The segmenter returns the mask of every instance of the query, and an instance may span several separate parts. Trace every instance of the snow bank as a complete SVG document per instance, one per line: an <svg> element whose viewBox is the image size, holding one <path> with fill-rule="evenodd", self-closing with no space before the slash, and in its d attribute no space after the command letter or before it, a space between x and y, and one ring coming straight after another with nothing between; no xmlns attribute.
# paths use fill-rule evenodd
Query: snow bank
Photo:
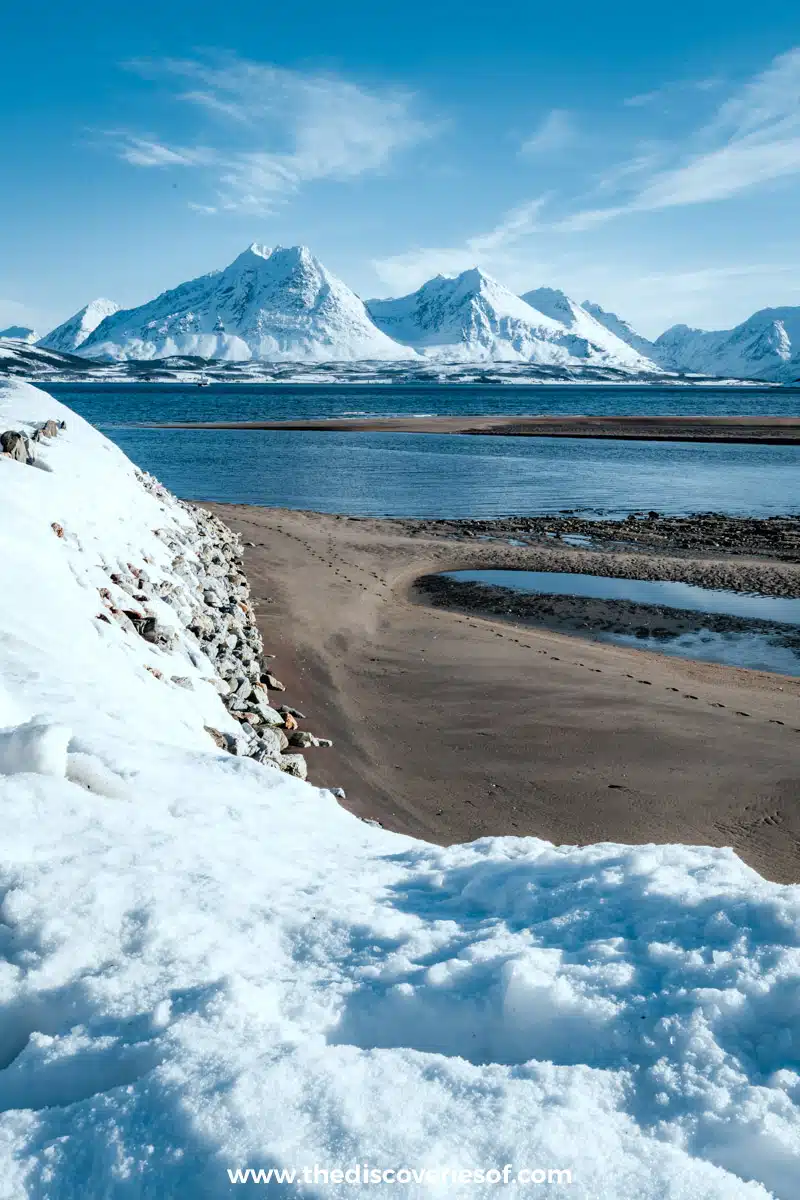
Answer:
<svg viewBox="0 0 800 1200"><path fill-rule="evenodd" d="M568 1169L574 1182L539 1189L589 1200L792 1200L797 1194L800 1090L800 889L768 884L726 850L604 845L561 849L534 839L491 839L443 850L371 827L340 809L331 795L250 760L219 752L203 727L231 725L199 652L192 662L184 639L164 649L98 618L98 588L118 566L148 558L151 576L170 580L172 555L154 529L191 532L192 517L165 494L147 491L124 456L81 419L35 388L14 383L0 392L0 426L29 431L47 418L67 419L67 431L36 449L47 470L0 458L0 664L0 799L3 835L0 845L0 1197L93 1197L342 1196L359 1194L353 1183L234 1185L228 1168L504 1169ZM537 1195L536 1186L464 1183L373 1184L371 1195L465 1197ZM168 682L172 675L192 678L192 690Z"/></svg>

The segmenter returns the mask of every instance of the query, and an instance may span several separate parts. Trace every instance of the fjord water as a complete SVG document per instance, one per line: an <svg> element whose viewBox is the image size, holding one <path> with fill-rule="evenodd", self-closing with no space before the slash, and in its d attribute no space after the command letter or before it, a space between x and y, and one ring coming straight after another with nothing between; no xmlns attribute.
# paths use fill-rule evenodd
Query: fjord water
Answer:
<svg viewBox="0 0 800 1200"><path fill-rule="evenodd" d="M776 389L609 387L535 385L331 386L267 385L209 386L52 384L52 393L100 428L134 460L182 497L368 516L476 518L576 510L588 515L615 516L653 508L668 515L707 511L760 516L789 513L799 509L800 447L408 434L239 430L165 430L139 427L144 422L321 418L351 415L590 414L798 415L800 394Z"/></svg>

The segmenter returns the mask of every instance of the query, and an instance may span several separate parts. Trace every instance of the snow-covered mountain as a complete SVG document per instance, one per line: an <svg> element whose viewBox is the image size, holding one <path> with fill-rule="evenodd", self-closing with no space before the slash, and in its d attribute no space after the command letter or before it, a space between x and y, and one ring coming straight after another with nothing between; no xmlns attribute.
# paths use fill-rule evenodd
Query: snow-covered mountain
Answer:
<svg viewBox="0 0 800 1200"><path fill-rule="evenodd" d="M304 247L270 249L254 243L227 267L187 282L136 308L107 316L79 348L80 355L120 360L165 358L174 355L193 355L231 361L255 359L287 361L337 361L414 358L414 351L394 343L373 324L362 301L341 281L334 276Z"/></svg>
<svg viewBox="0 0 800 1200"><path fill-rule="evenodd" d="M32 344L36 342L39 336L37 332L30 327L18 326L14 325L0 331L0 339L4 339L22 342L26 344Z"/></svg>
<svg viewBox="0 0 800 1200"><path fill-rule="evenodd" d="M563 291L547 287L540 287L524 294L522 298L527 304L564 326L575 338L582 339L591 348L587 355L594 360L600 358L637 371L657 369L656 364L649 358L615 333L589 311L566 295Z"/></svg>
<svg viewBox="0 0 800 1200"><path fill-rule="evenodd" d="M472 268L453 278L438 275L410 295L395 299L367 301L367 307L375 323L390 337L429 356L465 361L500 360L560 365L582 365L593 363L639 370L653 368L622 343L614 347L608 331L600 330L598 339L590 340L580 330L567 325L555 315L538 309L477 268Z"/></svg>
<svg viewBox="0 0 800 1200"><path fill-rule="evenodd" d="M663 333L654 343L654 350L663 366L679 370L731 377L753 378L786 383L800 380L800 306L762 309L731 330L705 331L682 325L675 325Z"/></svg>
<svg viewBox="0 0 800 1200"><path fill-rule="evenodd" d="M600 305L586 300L579 306L589 314L607 330L644 357L654 360L655 351L653 342L637 332L629 323L615 313L605 310Z"/></svg>
<svg viewBox="0 0 800 1200"><path fill-rule="evenodd" d="M120 306L114 302L103 298L98 298L85 306L71 317L38 340L37 344L42 347L66 353L72 353L88 338L105 318L119 311Z"/></svg>
<svg viewBox="0 0 800 1200"><path fill-rule="evenodd" d="M453 278L439 275L423 284L417 291L399 298L368 300L367 307L374 322L388 336L429 356L463 360L532 360L538 362L563 362L568 356L558 340L563 332L559 324L532 311L519 297L474 267Z"/></svg>

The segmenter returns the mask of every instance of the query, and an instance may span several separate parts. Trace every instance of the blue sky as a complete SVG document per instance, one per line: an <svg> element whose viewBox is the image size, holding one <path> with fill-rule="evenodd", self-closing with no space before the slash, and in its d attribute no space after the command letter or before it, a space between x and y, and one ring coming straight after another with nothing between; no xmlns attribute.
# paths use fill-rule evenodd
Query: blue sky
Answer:
<svg viewBox="0 0 800 1200"><path fill-rule="evenodd" d="M707 327L728 327L765 305L800 304L800 15L794 5L674 0L672 5L516 2L492 5L444 0L387 5L345 0L339 5L298 0L291 5L170 0L150 7L46 3L33 9L17 3L4 15L0 59L2 182L0 189L0 324L30 323L42 332L99 294L131 307L186 279L224 265L250 242L305 244L362 296L403 294L438 272L450 274L477 264L519 292L547 284L613 309L651 336L678 320Z"/></svg>

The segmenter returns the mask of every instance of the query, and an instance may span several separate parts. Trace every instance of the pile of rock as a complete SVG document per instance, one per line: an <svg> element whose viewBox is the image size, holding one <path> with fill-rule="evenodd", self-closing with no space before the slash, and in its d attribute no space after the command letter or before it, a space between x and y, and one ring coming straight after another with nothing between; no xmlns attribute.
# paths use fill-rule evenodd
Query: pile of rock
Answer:
<svg viewBox="0 0 800 1200"><path fill-rule="evenodd" d="M270 672L263 644L252 609L248 582L242 568L241 540L215 516L193 504L179 500L151 475L136 469L137 481L167 510L172 509L177 519L166 528L152 531L174 556L164 579L146 554L142 564L120 563L115 570L107 567L107 586L98 588L101 604L97 620L116 625L162 652L182 651L216 691L238 727L235 733L205 727L219 748L254 760L305 780L308 766L300 750L333 744L299 727L303 714L284 704L273 707L270 694L286 691L283 684ZM1 455L28 465L44 465L35 458L34 445L56 436L67 424L51 419L37 424L30 433L8 430L0 434ZM195 685L189 675L168 675L153 663L145 668L164 684L192 690ZM50 526L60 539L70 536L56 520ZM209 662L214 675L208 678Z"/></svg>
<svg viewBox="0 0 800 1200"><path fill-rule="evenodd" d="M286 691L283 684L272 674L267 662L275 656L266 654L251 605L249 585L242 568L242 541L215 516L193 504L175 499L152 475L136 472L143 487L167 504L180 508L190 519L185 530L178 526L153 531L173 554L169 580L153 581L145 568L128 564L128 573L114 572L109 580L129 595L137 608L112 604L110 591L105 598L113 617L153 644L171 650L179 636L195 666L202 663L193 648L211 662L215 673L213 683L230 715L239 723L235 734L205 727L217 745L233 754L250 757L273 769L279 769L305 780L308 766L299 750L333 744L297 726L304 714L284 704L273 707L270 694ZM158 620L146 604L155 598L168 604L179 618L179 633ZM169 682L180 687L194 686L187 677L172 676Z"/></svg>

